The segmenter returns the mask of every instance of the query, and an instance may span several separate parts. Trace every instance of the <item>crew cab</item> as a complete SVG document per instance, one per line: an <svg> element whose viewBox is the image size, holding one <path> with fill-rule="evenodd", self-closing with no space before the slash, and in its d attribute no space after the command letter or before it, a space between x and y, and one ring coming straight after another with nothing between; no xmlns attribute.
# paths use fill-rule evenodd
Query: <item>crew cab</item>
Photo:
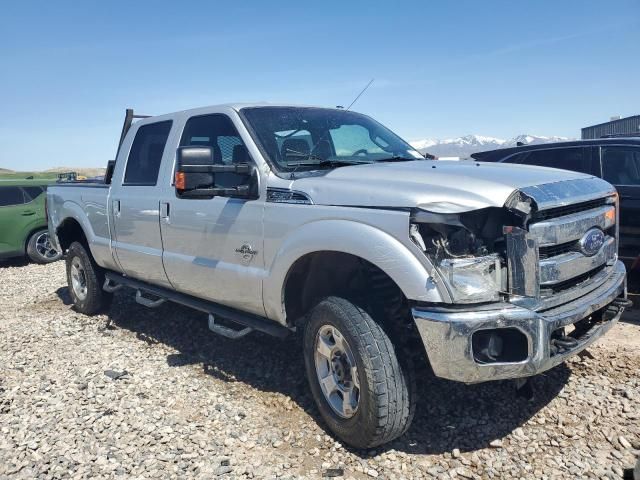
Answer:
<svg viewBox="0 0 640 480"><path fill-rule="evenodd" d="M210 330L234 339L256 330L302 342L304 362L311 392L328 427L345 443L362 448L383 444L403 434L412 420L416 394L412 366L417 358L429 363L436 376L465 383L527 378L549 369L589 346L611 328L627 305L625 267L618 259L618 194L608 182L590 175L529 166L473 162L441 162L425 159L405 141L369 117L349 110L262 104L219 105L137 120L129 110L115 162L111 164L104 184L55 185L48 189L49 227L55 246L66 255L68 285L76 310L90 315L106 309L116 288L132 287L140 304L153 308L171 300L207 313Z"/></svg>

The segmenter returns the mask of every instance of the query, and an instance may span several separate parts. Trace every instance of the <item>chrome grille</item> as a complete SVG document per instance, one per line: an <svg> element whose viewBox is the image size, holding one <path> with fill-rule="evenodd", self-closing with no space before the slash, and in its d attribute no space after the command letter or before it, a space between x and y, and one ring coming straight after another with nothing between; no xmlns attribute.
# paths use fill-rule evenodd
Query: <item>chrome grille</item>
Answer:
<svg viewBox="0 0 640 480"><path fill-rule="evenodd" d="M509 302L542 312L574 300L589 293L607 280L617 259L618 233L617 218L617 194L613 186L601 179L593 177L584 177L521 188L513 198L520 199L520 203L512 201L506 205L517 210L522 208L521 203L528 203L535 208L526 227L505 226L503 232L505 236L508 271ZM585 234L594 227L604 232L604 242L599 251L586 253L589 242ZM523 197L530 202L522 202Z"/></svg>
<svg viewBox="0 0 640 480"><path fill-rule="evenodd" d="M535 221L540 221L559 217L581 212L602 206L607 203L607 198L600 198L594 200L556 207L536 212L532 219Z"/></svg>
<svg viewBox="0 0 640 480"><path fill-rule="evenodd" d="M540 295L540 305L544 307L557 302L558 298L553 299L557 294L579 286L583 287L601 276L599 272L616 262L617 254L616 221L616 207L613 196L576 204L550 208L537 213L528 229L530 237L534 239L538 247ZM594 228L604 231L604 243L596 253L590 256L585 254L580 247L580 242L588 231Z"/></svg>

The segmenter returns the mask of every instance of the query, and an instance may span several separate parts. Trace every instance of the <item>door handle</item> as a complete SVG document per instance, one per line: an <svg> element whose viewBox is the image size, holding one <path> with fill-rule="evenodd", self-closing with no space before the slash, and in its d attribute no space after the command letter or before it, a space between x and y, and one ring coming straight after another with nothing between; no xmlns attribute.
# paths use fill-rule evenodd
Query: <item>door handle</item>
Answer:
<svg viewBox="0 0 640 480"><path fill-rule="evenodd" d="M30 216L35 215L36 212L34 211L24 211L20 214L23 216Z"/></svg>
<svg viewBox="0 0 640 480"><path fill-rule="evenodd" d="M170 212L170 206L169 202L160 202L160 217L166 221L167 223L169 222Z"/></svg>
<svg viewBox="0 0 640 480"><path fill-rule="evenodd" d="M120 209L121 205L120 204L120 200L113 200L112 207L113 205L113 209L115 216L120 216Z"/></svg>

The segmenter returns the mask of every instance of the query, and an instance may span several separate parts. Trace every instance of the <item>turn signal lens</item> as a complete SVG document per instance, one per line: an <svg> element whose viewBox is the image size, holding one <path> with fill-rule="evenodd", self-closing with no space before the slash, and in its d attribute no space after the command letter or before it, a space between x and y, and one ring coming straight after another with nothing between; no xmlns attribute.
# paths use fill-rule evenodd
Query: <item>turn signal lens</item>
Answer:
<svg viewBox="0 0 640 480"><path fill-rule="evenodd" d="M175 185L176 189L181 190L185 190L186 188L186 177L184 172L177 171L175 175Z"/></svg>
<svg viewBox="0 0 640 480"><path fill-rule="evenodd" d="M615 219L616 213L615 209L609 209L605 214L606 219L614 223L615 223Z"/></svg>

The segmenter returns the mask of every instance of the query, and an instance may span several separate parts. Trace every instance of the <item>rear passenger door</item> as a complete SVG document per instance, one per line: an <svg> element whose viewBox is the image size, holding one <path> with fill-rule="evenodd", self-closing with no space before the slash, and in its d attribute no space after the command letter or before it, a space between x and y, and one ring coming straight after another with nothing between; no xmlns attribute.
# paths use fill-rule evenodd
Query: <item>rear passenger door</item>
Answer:
<svg viewBox="0 0 640 480"><path fill-rule="evenodd" d="M5 256L19 255L24 253L24 244L26 240L26 234L25 229L28 227L35 212L28 208L25 204L25 196L22 189L17 186L0 186L0 257Z"/></svg>
<svg viewBox="0 0 640 480"><path fill-rule="evenodd" d="M125 273L129 276L162 286L171 286L164 271L162 256L162 242L159 221L159 207L161 191L160 170L164 156L173 158L173 153L165 151L172 126L172 120L143 124L137 129L127 156L123 176L112 184L110 211L113 219L115 236L113 243L118 260Z"/></svg>
<svg viewBox="0 0 640 480"><path fill-rule="evenodd" d="M620 237L619 254L621 258L631 260L638 258L640 254L640 147L628 146L601 146L602 177L615 186L620 196Z"/></svg>

